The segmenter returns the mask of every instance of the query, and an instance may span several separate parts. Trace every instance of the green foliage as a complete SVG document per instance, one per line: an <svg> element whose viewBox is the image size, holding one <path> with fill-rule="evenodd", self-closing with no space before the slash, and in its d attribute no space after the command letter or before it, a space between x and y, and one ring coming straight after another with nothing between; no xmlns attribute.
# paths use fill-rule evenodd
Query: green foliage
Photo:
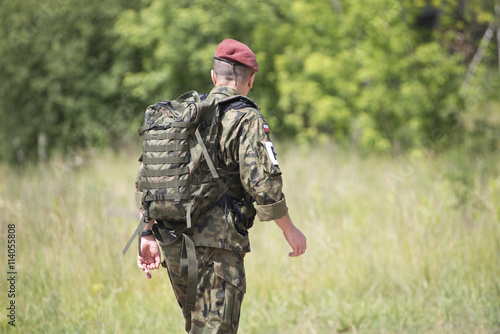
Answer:
<svg viewBox="0 0 500 334"><path fill-rule="evenodd" d="M338 142L376 151L399 150L420 146L447 147L456 143L463 133L459 117L464 108L463 101L458 92L465 74L464 56L460 51L450 55L447 43L442 45L442 38L421 39L422 32L414 28L414 22L421 6L412 3L387 0L372 3L369 10L362 2L347 3L318 1L254 2L251 6L242 1L213 3L209 0L202 0L176 7L156 0L141 11L129 11L121 16L118 25L124 41L141 53L142 69L128 73L125 84L136 98L154 100L175 96L189 89L209 90L211 84L208 75L215 46L224 38L231 37L249 44L257 54L261 67L251 94L261 105L276 135L308 140L325 140L332 137ZM246 13L241 18L233 13Z"/></svg>
<svg viewBox="0 0 500 334"><path fill-rule="evenodd" d="M495 19L494 0L452 1L447 2L379 0L370 2L309 0L265 1L223 0L169 1L153 0L137 2L128 0L96 1L27 0L23 2L3 2L0 17L0 74L2 78L0 93L0 158L11 161L42 157L54 151L70 152L76 148L117 143L119 138L132 136L132 129L138 126L146 106L159 100L175 98L187 90L209 91L212 84L209 75L216 45L224 38L234 38L248 44L257 54L261 69L250 94L261 106L275 135L305 141L327 141L331 138L342 145L352 145L362 150L399 152L416 147L446 148L457 144L468 133L463 116L474 112L483 101L499 101L493 87L498 87L500 80L495 73L499 61L494 43L488 46L467 95L459 95L466 71L487 25ZM439 22L432 28L419 27L417 17L431 5L439 10Z"/></svg>
<svg viewBox="0 0 500 334"><path fill-rule="evenodd" d="M1 141L0 157L11 161L16 154L19 160L36 158L40 141L45 141L40 153L61 150L65 153L74 148L87 147L108 143L122 131L130 114L127 110L117 110L121 102L119 86L123 73L113 72L117 51L112 47L118 38L113 31L114 21L122 6L120 1L63 1L55 0L33 1L2 2L1 19L0 76L2 76L0 93Z"/></svg>
<svg viewBox="0 0 500 334"><path fill-rule="evenodd" d="M403 6L397 3L388 1L377 3L370 9L379 14L374 18L362 4L351 4L345 8L343 16L339 18L330 7L329 16L336 17L335 28L326 29L324 39L331 45L296 45L297 49L279 57L279 70L282 74L279 81L281 106L292 115L297 128L309 128L314 130L300 134L314 138L321 133L333 133L334 138L341 141L352 141L366 147L385 149L393 145L413 146L430 137L434 129L441 127L457 103L456 91L462 71L457 57L449 57L437 43L416 45L415 34L410 31L406 22L402 20ZM293 25L295 31L305 31L309 23L302 20L298 10L297 23ZM329 12L327 7L323 12Z"/></svg>

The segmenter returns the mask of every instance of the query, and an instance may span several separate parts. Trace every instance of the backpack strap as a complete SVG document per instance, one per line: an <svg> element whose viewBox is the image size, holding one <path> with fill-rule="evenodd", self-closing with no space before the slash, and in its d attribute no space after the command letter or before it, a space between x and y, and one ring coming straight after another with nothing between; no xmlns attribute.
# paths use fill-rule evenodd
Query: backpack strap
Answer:
<svg viewBox="0 0 500 334"><path fill-rule="evenodd" d="M190 102L186 100L192 99L192 102L198 103L201 102L200 96L199 95L194 89L183 94L176 99L171 101L170 102L171 106L175 109L181 112L185 109L182 105L183 102Z"/></svg>
<svg viewBox="0 0 500 334"><path fill-rule="evenodd" d="M195 310L196 297L197 293L198 277L198 265L197 263L195 246L193 241L187 234L183 233L182 236L181 254L180 263L180 276L183 277L187 274L187 279L186 300L183 311L188 314L190 312Z"/></svg>
<svg viewBox="0 0 500 334"><path fill-rule="evenodd" d="M141 234L147 224L148 220L148 216L144 215L143 216L140 220L138 225L135 231L130 238L126 245L122 251L122 254L125 255L134 239L137 234L138 240L138 248L139 256L142 256L141 247Z"/></svg>
<svg viewBox="0 0 500 334"><path fill-rule="evenodd" d="M229 109L233 109L237 110L242 109L247 107L251 107L255 109L260 110L260 109L256 103L249 98L245 96L241 95L235 95L237 96L233 96L219 100L219 104L221 112L221 114L225 114Z"/></svg>
<svg viewBox="0 0 500 334"><path fill-rule="evenodd" d="M195 131L195 135L197 139L197 140L201 147L207 163L208 165L213 178L218 180L219 176L212 160L204 143L198 128Z"/></svg>
<svg viewBox="0 0 500 334"><path fill-rule="evenodd" d="M161 117L161 113L157 113L157 114L151 117L146 124L140 127L137 131L140 137L145 131L152 129L155 121L159 118Z"/></svg>

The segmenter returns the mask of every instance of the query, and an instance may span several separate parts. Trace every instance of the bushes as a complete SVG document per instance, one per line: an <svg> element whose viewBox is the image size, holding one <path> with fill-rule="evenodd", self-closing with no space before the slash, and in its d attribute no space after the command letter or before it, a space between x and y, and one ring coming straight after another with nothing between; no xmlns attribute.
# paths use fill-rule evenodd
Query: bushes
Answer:
<svg viewBox="0 0 500 334"><path fill-rule="evenodd" d="M147 105L166 98L171 99L190 89L208 92L211 87L209 72L215 47L223 38L234 38L246 43L256 52L261 68L250 96L262 107L275 136L311 141L332 138L338 143L369 151L399 152L415 147L446 148L460 143L470 128L463 119L471 113L476 115L477 123L487 123L490 119L474 112L482 101L498 101L498 94L491 93L500 81L492 70L498 63L494 44L489 46L471 84L468 95L458 95L467 68L486 26L494 19L493 3L478 0L465 3L450 2L433 11L440 14L429 26L422 27L423 1L372 0L369 7L361 2L318 1L272 1L262 2L197 0L173 3L155 0L140 3L118 0L104 3L92 0L83 5L76 1L45 0L6 4L1 12L0 75L0 115L3 121L0 125L0 158L11 161L39 158L39 138L45 138L45 150L49 154L54 151L70 152L75 148L109 145L133 134Z"/></svg>

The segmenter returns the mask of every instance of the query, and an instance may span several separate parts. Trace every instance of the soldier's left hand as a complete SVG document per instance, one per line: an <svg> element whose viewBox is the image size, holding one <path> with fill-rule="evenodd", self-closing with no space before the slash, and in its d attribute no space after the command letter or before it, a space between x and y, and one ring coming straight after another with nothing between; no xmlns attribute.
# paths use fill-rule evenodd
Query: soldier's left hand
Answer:
<svg viewBox="0 0 500 334"><path fill-rule="evenodd" d="M301 255L305 253L307 247L307 243L306 238L302 232L298 229L299 228L294 227L289 230L285 231L284 230L284 234L285 238L289 244L292 248L293 251L288 255L291 257L296 257Z"/></svg>

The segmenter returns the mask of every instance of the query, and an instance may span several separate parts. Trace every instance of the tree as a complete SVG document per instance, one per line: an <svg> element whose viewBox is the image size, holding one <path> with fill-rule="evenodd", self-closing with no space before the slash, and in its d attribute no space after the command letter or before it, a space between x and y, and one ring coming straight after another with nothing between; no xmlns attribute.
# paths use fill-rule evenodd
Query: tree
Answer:
<svg viewBox="0 0 500 334"><path fill-rule="evenodd" d="M456 91L465 70L459 55L452 55L436 40L419 42L419 30L412 29L417 7L409 2L405 4L392 0L380 0L372 2L369 9L361 2L344 3L319 1L276 1L249 3L242 1L202 1L185 1L175 5L159 1L152 1L149 6L139 11L129 11L121 16L118 25L123 41L140 55L141 68L126 75L125 85L136 98L154 100L171 97L193 88L210 89L208 71L211 67L213 52L218 42L227 37L238 39L250 45L257 53L261 66L254 89L251 93L261 105L275 133L282 136L291 135L307 140L322 137L332 137L338 141L381 150L410 147L430 138L435 141L436 128L451 134L450 128L456 125L455 115L462 105Z"/></svg>
<svg viewBox="0 0 500 334"><path fill-rule="evenodd" d="M0 13L0 76L0 114L4 120L0 125L0 157L9 161L42 157L44 141L47 152L58 151L67 152L76 148L117 143L122 136L130 136L132 128L139 127L146 105L165 99L172 99L191 88L207 93L211 88L210 71L216 46L223 38L235 38L247 44L257 53L260 69L251 97L258 101L275 135L306 141L324 139L369 150L398 152L417 146L448 147L464 134L463 116L467 111L480 109L478 101L489 99L498 100L499 78L490 74L498 67L498 53L492 43L487 47L470 85L469 95L458 94L469 64L487 27L495 20L493 0L451 1L421 0L417 1L375 0L370 2L309 0L266 1L222 0L141 1L115 0L105 2L90 0L83 4L78 1L44 0L40 2L28 1L3 3Z"/></svg>
<svg viewBox="0 0 500 334"><path fill-rule="evenodd" d="M113 30L115 18L125 4L118 1L103 1L90 0L83 3L73 0L68 1L52 0L36 1L28 0L21 2L4 2L1 11L0 75L3 79L0 83L0 111L2 119L0 135L0 157L9 161L32 159L43 156L55 150L66 152L79 147L90 147L111 142L122 130L125 123L120 119L131 117L116 112L121 102L120 85L122 74L112 65L118 52L112 48L118 37Z"/></svg>

